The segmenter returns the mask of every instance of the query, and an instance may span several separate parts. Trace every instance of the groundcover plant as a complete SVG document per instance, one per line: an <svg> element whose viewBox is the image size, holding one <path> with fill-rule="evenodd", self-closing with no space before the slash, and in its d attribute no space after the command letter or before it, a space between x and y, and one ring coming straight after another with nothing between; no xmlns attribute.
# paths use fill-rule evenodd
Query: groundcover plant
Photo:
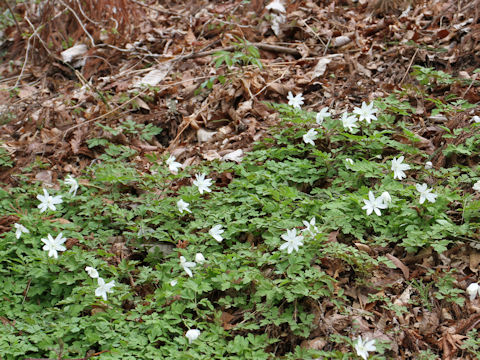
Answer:
<svg viewBox="0 0 480 360"><path fill-rule="evenodd" d="M392 99L380 99L355 109L351 115L331 114L327 108L322 109L321 122L317 113L302 111L299 96L292 96L288 104L269 104L280 113L283 123L238 163L215 161L193 167L183 166L172 156L152 157L149 172L138 171L129 148L106 142L103 158L78 178L69 176L54 189L45 189L38 183L23 182L21 186L0 190L0 211L16 218L14 226L0 238L1 301L0 314L4 326L0 338L3 359L34 357L78 357L90 353L101 359L236 359L359 358L386 356L396 333L387 331L377 339L365 336L354 322L328 337L333 349L316 350L299 346L320 324L315 309L325 305L340 318L369 318L369 312L352 308L348 287L367 285L370 272L399 266L381 250L396 244L412 252L429 246L440 255L457 237L473 235L479 217L467 209L461 222L448 215L452 203L471 204L480 177L476 169L433 169L422 164L429 159L413 145L395 141L390 134L408 127L391 116ZM468 296L473 302L478 286L472 285L465 292L453 286L452 275L448 272L433 285L435 297L462 305ZM385 305L402 316L406 307L379 295ZM448 179L449 171L458 174L454 185ZM478 124L472 123L469 129L478 134ZM344 125L347 115L356 127ZM227 173L229 182L218 186ZM333 347L341 343L342 353Z"/></svg>

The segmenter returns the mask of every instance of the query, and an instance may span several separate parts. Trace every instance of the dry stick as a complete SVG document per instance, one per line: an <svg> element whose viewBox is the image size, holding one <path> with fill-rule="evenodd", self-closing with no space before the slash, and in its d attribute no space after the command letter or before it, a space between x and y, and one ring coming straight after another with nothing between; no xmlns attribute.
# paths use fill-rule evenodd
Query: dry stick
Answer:
<svg viewBox="0 0 480 360"><path fill-rule="evenodd" d="M121 105L116 107L110 111L106 113L94 118L72 126L64 131L63 139L61 140L64 140L67 133L72 130L79 127L91 122L101 119L115 112L134 100L148 91L148 88L147 88Z"/></svg>
<svg viewBox="0 0 480 360"><path fill-rule="evenodd" d="M410 69L416 56L416 53L417 55L419 49L417 48L413 56L412 57L410 62L406 70L404 75L401 80L399 84L400 85L402 84Z"/></svg>
<svg viewBox="0 0 480 360"><path fill-rule="evenodd" d="M252 43L250 44L262 50L277 52L290 54L299 56L300 54L298 50L282 46L268 44L260 43ZM195 52L172 59L172 61L176 61L207 56L214 54L219 51L232 51L237 49L237 46L229 46L223 48L200 52L195 53Z"/></svg>
<svg viewBox="0 0 480 360"><path fill-rule="evenodd" d="M173 15L181 16L181 14L168 10L163 8L163 6L159 5L163 9L158 9L142 3L138 1L134 0L129 0L141 6L145 7L154 11L163 13Z"/></svg>
<svg viewBox="0 0 480 360"><path fill-rule="evenodd" d="M313 34L322 44L324 47L328 47L327 46L316 32L307 24L306 20L302 20L303 23Z"/></svg>
<svg viewBox="0 0 480 360"><path fill-rule="evenodd" d="M287 68L281 76L271 82L270 82L267 84L254 95L254 97L255 97L261 93L271 85L277 82L283 78L289 69Z"/></svg>
<svg viewBox="0 0 480 360"><path fill-rule="evenodd" d="M23 75L24 69L25 71L26 64L28 60L28 56L30 48L30 41L33 35L31 36L30 36L27 42L27 48L26 50L24 63L23 63L21 71L14 86L15 89L18 85Z"/></svg>
<svg viewBox="0 0 480 360"><path fill-rule="evenodd" d="M82 28L87 36L88 36L91 42L93 47L96 47L95 42L93 38L89 32L88 32L78 16L74 10L67 4L61 0L59 0L60 3L70 10Z"/></svg>
<svg viewBox="0 0 480 360"><path fill-rule="evenodd" d="M22 305L23 305L25 301L28 294L28 290L29 291L32 279L30 278L28 281L24 296L23 300L22 301Z"/></svg>
<svg viewBox="0 0 480 360"><path fill-rule="evenodd" d="M167 147L168 151L176 142L184 131L191 125L191 126L199 128L199 127L195 119L196 119L198 115L208 107L208 103L206 100L206 104L201 107L198 111L188 117L188 120L185 121L185 118L181 124L185 123L183 127L180 129L175 138L170 144L168 148Z"/></svg>
<svg viewBox="0 0 480 360"><path fill-rule="evenodd" d="M40 27L36 29L30 21L27 15L24 18L28 23L32 29L34 31L33 32L28 39L27 43L27 47L25 56L25 60L22 66L22 68L20 73L14 86L14 88L17 87L22 77L28 60L28 56L31 44L30 43L31 39L35 36L37 37L40 42L49 54L50 55L52 55L50 51L42 39L38 34L39 29L40 31L41 25Z"/></svg>
<svg viewBox="0 0 480 360"><path fill-rule="evenodd" d="M27 21L34 31L27 41L27 47L25 55L25 60L22 66L21 72L20 73L14 86L15 89L18 85L23 75L28 59L29 52L31 44L30 43L31 39L35 36L43 43L42 39L38 35L37 33L40 28L35 29L33 25L29 20L27 16L25 16L25 20Z"/></svg>
<svg viewBox="0 0 480 360"><path fill-rule="evenodd" d="M22 32L18 22L13 11L10 6L7 0L3 0L3 1L8 8L8 9L11 14L17 28L17 30L19 34L20 37L22 33Z"/></svg>
<svg viewBox="0 0 480 360"><path fill-rule="evenodd" d="M92 122L103 118L115 112L131 102L140 96L145 94L149 89L147 88L141 92L125 102L106 113L92 119L90 119L79 124L72 126L64 131L63 139L64 139L68 132L79 127ZM184 80L163 86L165 87L162 90L169 87L183 83L191 81L200 80L210 78L210 76L203 76L201 77L194 78L192 79Z"/></svg>
<svg viewBox="0 0 480 360"><path fill-rule="evenodd" d="M102 23L98 22L97 22L91 19L87 16L83 10L83 9L79 1L77 0L76 0L77 6L78 6L81 13L85 18L91 22L96 25L100 25Z"/></svg>
<svg viewBox="0 0 480 360"><path fill-rule="evenodd" d="M467 89L466 89L462 95L462 99L464 98L467 93L471 88L476 81L478 76L477 77L478 73L475 73L473 76L473 78L470 84Z"/></svg>

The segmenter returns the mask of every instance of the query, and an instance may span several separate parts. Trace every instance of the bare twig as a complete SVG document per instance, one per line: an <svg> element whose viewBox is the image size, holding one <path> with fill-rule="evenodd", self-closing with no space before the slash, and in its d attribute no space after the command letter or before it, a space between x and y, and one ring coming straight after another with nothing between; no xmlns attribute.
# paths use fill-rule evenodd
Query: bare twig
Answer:
<svg viewBox="0 0 480 360"><path fill-rule="evenodd" d="M27 45L24 62L22 66L21 71L14 86L15 89L18 85L23 75L26 65L28 58L30 47L30 42L32 38L31 36L30 36L27 41Z"/></svg>
<svg viewBox="0 0 480 360"><path fill-rule="evenodd" d="M475 73L473 76L473 78L467 89L466 89L462 95L462 98L465 98L465 96L467 93L471 88L476 81L478 76L477 77L478 73Z"/></svg>
<svg viewBox="0 0 480 360"><path fill-rule="evenodd" d="M111 110L106 113L96 117L70 127L64 131L63 140L66 136L68 132L79 127L97 120L104 118L122 108L137 98L144 94L149 90L147 89L146 89L141 92L125 102Z"/></svg>
<svg viewBox="0 0 480 360"><path fill-rule="evenodd" d="M299 51L295 49L287 47L277 45L260 43L252 43L250 44L262 50L289 54L297 56L301 55ZM233 51L237 49L237 46L229 46L223 48L200 52L195 52L172 59L172 61L177 61L207 56L211 55L219 51Z"/></svg>
<svg viewBox="0 0 480 360"><path fill-rule="evenodd" d="M260 94L271 85L279 81L285 76L289 69L290 68L286 68L282 75L276 79L272 81L267 84L254 95L254 97L258 96Z"/></svg>
<svg viewBox="0 0 480 360"><path fill-rule="evenodd" d="M143 7L150 9L154 11L171 15L181 16L181 14L179 13L174 12L164 8L162 7L164 6L158 5L160 8L155 8L151 6L145 4L139 1L133 0L129 0Z"/></svg>
<svg viewBox="0 0 480 360"><path fill-rule="evenodd" d="M28 294L28 290L29 291L32 279L30 278L28 281L27 286L24 292L24 297L22 301L22 305L24 303Z"/></svg>
<svg viewBox="0 0 480 360"><path fill-rule="evenodd" d="M400 82L399 85L401 85L405 79L410 69L417 54L419 49L417 48L413 56L412 57L410 62L405 72L405 73Z"/></svg>
<svg viewBox="0 0 480 360"><path fill-rule="evenodd" d="M10 6L7 0L3 0L3 1L8 8L8 9L11 14L17 28L17 30L19 34L20 37L22 33L22 32L18 22L13 11Z"/></svg>
<svg viewBox="0 0 480 360"><path fill-rule="evenodd" d="M31 43L31 39L35 36L37 37L49 54L51 54L49 50L46 46L46 45L38 34L38 32L41 28L41 25L40 27L36 29L30 21L28 17L29 16L24 16L25 19L33 30L33 32L29 37L27 41L27 46L26 50L24 63L23 63L21 71L13 88L17 87L23 75L28 59Z"/></svg>
<svg viewBox="0 0 480 360"><path fill-rule="evenodd" d="M90 119L79 124L72 126L64 131L63 139L65 139L66 135L71 131L79 127L97 120L99 120L121 109L134 100L140 96L144 95L149 89L147 88L142 91L130 99L106 113L92 119ZM212 76L202 76L191 79L184 80L169 84L165 85L161 90L176 85L187 82L206 79Z"/></svg>
<svg viewBox="0 0 480 360"><path fill-rule="evenodd" d="M91 19L87 16L83 10L82 6L81 5L80 1L76 0L77 5L82 15L88 20L94 24L99 25L102 23L98 22L97 22Z"/></svg>
<svg viewBox="0 0 480 360"><path fill-rule="evenodd" d="M63 1L62 0L58 0L61 4L71 11L74 16L77 20L79 24L82 28L85 33L89 38L91 42L93 47L97 46L96 45L94 40L92 36L86 29L84 25L74 10L67 4Z"/></svg>

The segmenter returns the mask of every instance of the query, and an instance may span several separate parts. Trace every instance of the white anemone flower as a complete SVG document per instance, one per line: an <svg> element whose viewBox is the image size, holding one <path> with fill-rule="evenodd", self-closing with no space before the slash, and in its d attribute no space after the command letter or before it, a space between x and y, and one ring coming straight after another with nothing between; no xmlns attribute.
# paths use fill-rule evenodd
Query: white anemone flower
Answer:
<svg viewBox="0 0 480 360"><path fill-rule="evenodd" d="M199 264L201 264L205 262L206 260L203 254L201 253L196 253L195 258L195 262Z"/></svg>
<svg viewBox="0 0 480 360"><path fill-rule="evenodd" d="M476 182L472 187L472 189L476 191L480 191L480 180Z"/></svg>
<svg viewBox="0 0 480 360"><path fill-rule="evenodd" d="M69 174L65 179L64 182L65 184L70 186L70 188L69 193L73 194L74 197L79 187L77 180L74 178Z"/></svg>
<svg viewBox="0 0 480 360"><path fill-rule="evenodd" d="M166 161L166 165L169 167L169 171L173 174L178 174L178 170L184 166L180 163L175 161L176 160L175 156L171 155Z"/></svg>
<svg viewBox="0 0 480 360"><path fill-rule="evenodd" d="M204 191L209 192L211 192L211 189L209 188L212 184L212 180L210 179L206 179L205 177L206 175L202 173L203 174L196 174L196 180L193 181L193 184L198 187L197 188L201 195Z"/></svg>
<svg viewBox="0 0 480 360"><path fill-rule="evenodd" d="M364 199L363 200L365 204L362 208L362 209L366 210L366 212L367 216L374 212L377 216L381 216L381 212L380 209L385 209L389 206L385 203L384 198L380 197L376 198L375 197L372 191L369 191L369 195L368 193L369 198L368 200Z"/></svg>
<svg viewBox="0 0 480 360"><path fill-rule="evenodd" d="M329 117L332 115L327 111L329 110L328 107L323 107L316 115L316 122L318 125L322 125L323 123L325 118Z"/></svg>
<svg viewBox="0 0 480 360"><path fill-rule="evenodd" d="M47 190L43 188L44 195L37 195L37 199L41 202L37 207L40 209L40 213L42 213L49 209L53 211L56 211L56 206L54 205L60 204L63 202L62 197L61 195L55 196L51 196L49 195Z"/></svg>
<svg viewBox="0 0 480 360"><path fill-rule="evenodd" d="M365 360L369 357L368 353L376 351L375 343L375 339L369 340L366 337L365 340L362 340L361 336L359 336L355 344L355 348L357 355L361 357Z"/></svg>
<svg viewBox="0 0 480 360"><path fill-rule="evenodd" d="M280 0L274 0L266 6L265 9L268 10L279 11L277 12L285 13L286 11L285 7L284 6L281 2Z"/></svg>
<svg viewBox="0 0 480 360"><path fill-rule="evenodd" d="M90 277L93 278L99 278L99 274L97 270L95 268L88 266L84 268L86 269L85 270Z"/></svg>
<svg viewBox="0 0 480 360"><path fill-rule="evenodd" d="M316 221L315 217L311 217L313 218L309 222L305 220L302 221L305 226L305 229L302 230L302 232L307 232L311 235L314 236L318 233L318 229L315 225Z"/></svg>
<svg viewBox="0 0 480 360"><path fill-rule="evenodd" d="M22 233L30 233L30 232L26 227L21 224L17 223L15 223L14 226L16 229L15 236L16 234L16 239L20 239Z"/></svg>
<svg viewBox="0 0 480 360"><path fill-rule="evenodd" d="M287 97L288 101L288 105L292 106L292 107L297 109L301 109L301 105L305 104L304 103L303 98L304 100L302 93L296 94L298 95L294 96L293 95L291 91L289 91Z"/></svg>
<svg viewBox="0 0 480 360"><path fill-rule="evenodd" d="M238 149L234 151L224 155L222 158L223 161L233 161L239 163L243 160L244 154L242 149Z"/></svg>
<svg viewBox="0 0 480 360"><path fill-rule="evenodd" d="M193 274L190 268L192 268L196 266L196 263L194 262L188 262L184 256L180 256L180 264L183 268L185 272L186 272L188 276L193 277Z"/></svg>
<svg viewBox="0 0 480 360"><path fill-rule="evenodd" d="M469 296L470 301L473 301L480 292L480 287L478 283L472 283L466 288L466 292Z"/></svg>
<svg viewBox="0 0 480 360"><path fill-rule="evenodd" d="M188 208L190 204L186 202L182 199L181 199L177 202L177 206L180 213L183 213L185 211L191 213L191 210Z"/></svg>
<svg viewBox="0 0 480 360"><path fill-rule="evenodd" d="M422 183L424 184L417 184L415 185L417 190L420 194L420 196L419 203L422 204L427 200L432 203L435 203L436 199L438 195L434 193L432 193L433 189L428 189L428 187L426 183Z"/></svg>
<svg viewBox="0 0 480 360"><path fill-rule="evenodd" d="M194 341L200 336L201 332L200 330L196 329L189 329L186 333L185 335L189 341L190 344Z"/></svg>
<svg viewBox="0 0 480 360"><path fill-rule="evenodd" d="M365 102L362 102L361 108L357 107L354 108L353 113L358 115L359 122L360 121L364 120L368 123L370 123L372 119L373 120L377 120L377 118L374 114L378 111L372 106L374 106L373 102L367 105Z"/></svg>
<svg viewBox="0 0 480 360"><path fill-rule="evenodd" d="M406 178L405 170L409 170L410 169L410 165L402 163L404 159L404 156L400 156L397 160L395 157L392 161L392 164L391 169L394 173L394 179L402 180L402 179Z"/></svg>
<svg viewBox="0 0 480 360"><path fill-rule="evenodd" d="M67 247L63 246L63 244L66 240L67 239L62 237L62 233L59 233L56 238L53 238L49 233L46 239L42 237L41 241L45 244L42 249L45 251L48 251L48 256L50 257L54 257L56 260L58 257L58 251L65 251Z"/></svg>
<svg viewBox="0 0 480 360"><path fill-rule="evenodd" d="M342 115L341 119L344 129L348 129L351 133L352 132L354 128L358 128L357 123L358 119L355 116L351 115L350 115L346 112L345 111Z"/></svg>
<svg viewBox="0 0 480 360"><path fill-rule="evenodd" d="M303 242L302 242L304 238L302 235L297 235L296 233L296 229L290 229L292 230L287 230L287 234L283 234L282 233L281 238L286 242L280 246L278 250L282 250L287 249L288 254L291 254L294 249L297 253L299 249L299 246L303 246Z"/></svg>
<svg viewBox="0 0 480 360"><path fill-rule="evenodd" d="M276 36L281 36L282 32L281 25L285 23L286 19L285 15L280 13L274 13L270 16L272 17L272 22L271 26L272 30Z"/></svg>
<svg viewBox="0 0 480 360"><path fill-rule="evenodd" d="M220 235L225 232L224 231L221 224L218 224L214 226L209 230L209 234L218 242L222 242L223 241L223 237Z"/></svg>
<svg viewBox="0 0 480 360"><path fill-rule="evenodd" d="M306 144L310 144L314 146L315 146L314 140L316 139L318 134L315 130L316 129L310 129L307 133L303 135L303 140Z"/></svg>
<svg viewBox="0 0 480 360"><path fill-rule="evenodd" d="M108 283L105 283L104 279L100 277L98 277L97 282L98 282L98 286L95 291L95 296L100 297L102 297L106 302L107 298L107 293L112 293L113 291L112 289L115 285L115 281L113 280Z"/></svg>
<svg viewBox="0 0 480 360"><path fill-rule="evenodd" d="M425 164L425 169L426 169L428 170L433 168L433 163L431 161L427 161Z"/></svg>
<svg viewBox="0 0 480 360"><path fill-rule="evenodd" d="M392 199L389 193L390 192L384 191L381 195L380 197L387 206L392 202Z"/></svg>

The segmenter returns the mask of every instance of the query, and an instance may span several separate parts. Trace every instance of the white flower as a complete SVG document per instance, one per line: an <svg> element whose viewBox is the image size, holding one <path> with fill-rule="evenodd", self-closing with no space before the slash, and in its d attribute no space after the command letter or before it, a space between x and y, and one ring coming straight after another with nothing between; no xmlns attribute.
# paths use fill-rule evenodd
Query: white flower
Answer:
<svg viewBox="0 0 480 360"><path fill-rule="evenodd" d="M196 174L196 180L193 181L193 184L198 187L198 192L199 190L200 194L203 194L204 191L209 192L211 192L211 189L208 188L212 185L212 180L210 179L205 179L205 177L206 175L202 173L203 174Z"/></svg>
<svg viewBox="0 0 480 360"><path fill-rule="evenodd" d="M473 301L477 295L478 294L480 293L480 287L478 283L471 283L466 289L467 294L469 295L470 301Z"/></svg>
<svg viewBox="0 0 480 360"><path fill-rule="evenodd" d="M366 214L369 215L373 212L375 212L377 216L381 216L380 208L381 209L385 209L388 207L386 203L385 205L384 198L381 196L377 198L376 199L372 191L369 191L369 200L363 199L363 200L365 204L362 208L362 209L366 210Z"/></svg>
<svg viewBox="0 0 480 360"><path fill-rule="evenodd" d="M385 204L386 204L388 208L388 206L392 201L392 199L390 195L387 191L384 191L381 195L380 197L384 203Z"/></svg>
<svg viewBox="0 0 480 360"><path fill-rule="evenodd" d="M476 115L472 117L472 121L476 123L480 123L480 116Z"/></svg>
<svg viewBox="0 0 480 360"><path fill-rule="evenodd" d="M70 186L70 188L69 193L73 193L73 196L75 196L79 186L77 180L70 175L69 175L65 178L64 182L65 184Z"/></svg>
<svg viewBox="0 0 480 360"><path fill-rule="evenodd" d="M187 212L191 213L191 210L188 208L189 204L181 199L177 202L178 211L179 209L180 213L183 213L183 211L187 211Z"/></svg>
<svg viewBox="0 0 480 360"><path fill-rule="evenodd" d="M196 263L194 262L187 262L185 257L184 256L180 256L180 264L183 268L186 273L191 277L194 275L190 269L196 266Z"/></svg>
<svg viewBox="0 0 480 360"><path fill-rule="evenodd" d="M329 117L332 115L327 111L329 110L328 107L323 107L316 115L316 123L321 126L325 118Z"/></svg>
<svg viewBox="0 0 480 360"><path fill-rule="evenodd" d="M347 158L345 159L346 165L346 167L349 168L349 166L354 164L354 162L351 158Z"/></svg>
<svg viewBox="0 0 480 360"><path fill-rule="evenodd" d="M20 224L16 223L15 222L14 226L16 229L15 236L16 234L16 239L20 239L22 233L30 233L30 232L27 228Z"/></svg>
<svg viewBox="0 0 480 360"><path fill-rule="evenodd" d="M169 169L170 172L174 174L178 174L178 169L179 169L183 166L181 163L174 161L176 160L175 156L171 155L166 161L166 165L168 165Z"/></svg>
<svg viewBox="0 0 480 360"><path fill-rule="evenodd" d="M392 161L392 164L391 169L394 173L394 179L403 180L401 179L406 178L405 170L409 170L410 169L410 165L406 164L402 164L403 160L404 160L404 156L400 156L397 160L395 157Z"/></svg>
<svg viewBox="0 0 480 360"><path fill-rule="evenodd" d="M344 128L350 130L348 131L352 132L354 128L358 128L357 123L358 119L355 116L351 115L350 115L346 112L342 114L342 116L341 120Z"/></svg>
<svg viewBox="0 0 480 360"><path fill-rule="evenodd" d="M303 135L303 141L308 144L315 146L314 140L316 139L318 134L315 130L316 129L310 129L307 133Z"/></svg>
<svg viewBox="0 0 480 360"><path fill-rule="evenodd" d="M239 163L242 161L244 155L242 149L238 149L234 151L224 155L222 158L223 161L233 161Z"/></svg>
<svg viewBox="0 0 480 360"><path fill-rule="evenodd" d="M280 246L279 250L282 250L287 249L288 254L292 253L293 250L297 251L298 253L299 247L303 245L302 239L303 241L304 237L300 235L297 236L296 231L296 229L290 229L292 230L287 230L287 234L282 234L281 237L286 242Z"/></svg>
<svg viewBox="0 0 480 360"><path fill-rule="evenodd" d="M170 284L172 287L176 286L178 282L176 279L175 279L171 281Z"/></svg>
<svg viewBox="0 0 480 360"><path fill-rule="evenodd" d="M223 237L220 235L225 232L224 231L222 228L222 225L218 224L214 226L209 230L209 234L218 242L222 242L223 241Z"/></svg>
<svg viewBox="0 0 480 360"><path fill-rule="evenodd" d="M286 10L284 6L280 1L281 0L273 0L271 3L266 6L266 9L269 10L273 10L284 13L286 12Z"/></svg>
<svg viewBox="0 0 480 360"><path fill-rule="evenodd" d="M196 329L191 329L187 331L185 335L188 338L189 342L190 343L191 343L197 339L200 336L201 332L200 330Z"/></svg>
<svg viewBox="0 0 480 360"><path fill-rule="evenodd" d="M44 195L37 195L37 199L42 202L38 205L39 210L40 208L40 213L46 212L47 208L52 210L53 211L57 210L56 209L55 205L63 202L62 198L63 197L59 195L57 196L53 196L53 197L49 195L46 189L43 189Z"/></svg>
<svg viewBox="0 0 480 360"><path fill-rule="evenodd" d="M86 269L85 270L91 278L97 278L99 277L99 273L98 272L95 268L88 266L84 268Z"/></svg>
<svg viewBox="0 0 480 360"><path fill-rule="evenodd" d="M359 121L365 120L368 124L369 123L373 120L377 120L377 118L374 114L378 110L372 107L374 106L373 102L367 105L365 102L362 102L361 108L357 107L354 108L353 113L358 115L359 117Z"/></svg>
<svg viewBox="0 0 480 360"><path fill-rule="evenodd" d="M376 351L375 343L374 339L370 340L369 341L367 337L364 342L361 337L360 335L355 344L355 348L357 355L361 357L366 360L368 357L368 352L371 352Z"/></svg>
<svg viewBox="0 0 480 360"><path fill-rule="evenodd" d="M420 196L419 203L423 204L425 200L427 200L433 204L436 200L437 194L430 192L434 189L428 189L426 183L422 184L423 185L417 184L415 185L418 192L420 192Z"/></svg>
<svg viewBox="0 0 480 360"><path fill-rule="evenodd" d="M476 191L480 191L480 180L478 181L473 185L472 189Z"/></svg>
<svg viewBox="0 0 480 360"><path fill-rule="evenodd" d="M315 225L316 220L315 217L311 217L313 218L309 222L305 220L302 221L306 228L301 231L304 232L308 232L313 236L315 236L317 232L318 234L318 229Z"/></svg>
<svg viewBox="0 0 480 360"><path fill-rule="evenodd" d="M282 30L280 26L281 25L286 22L286 16L280 13L279 14L273 13L272 16L272 22L271 26L272 30L276 36L280 36L282 34Z"/></svg>
<svg viewBox="0 0 480 360"><path fill-rule="evenodd" d="M196 253L195 258L195 262L201 264L205 262L206 260L202 253Z"/></svg>
<svg viewBox="0 0 480 360"><path fill-rule="evenodd" d="M431 161L427 161L425 164L425 169L432 169L433 167L433 163Z"/></svg>
<svg viewBox="0 0 480 360"><path fill-rule="evenodd" d="M62 233L59 233L55 239L49 234L48 235L47 239L43 238L41 240L45 245L43 246L43 250L49 252L48 255L50 257L54 257L56 260L58 257L58 251L64 251L66 250L65 246L62 245L66 240L67 239L62 237Z"/></svg>
<svg viewBox="0 0 480 360"><path fill-rule="evenodd" d="M292 92L289 91L287 97L288 101L288 105L295 107L293 108L301 109L301 105L304 105L302 93L298 94L295 96L293 96Z"/></svg>
<svg viewBox="0 0 480 360"><path fill-rule="evenodd" d="M95 291L95 296L100 297L102 297L106 302L107 298L107 293L112 293L113 291L112 289L115 285L115 281L113 280L108 283L105 283L104 279L100 277L96 280L98 281L98 286Z"/></svg>

